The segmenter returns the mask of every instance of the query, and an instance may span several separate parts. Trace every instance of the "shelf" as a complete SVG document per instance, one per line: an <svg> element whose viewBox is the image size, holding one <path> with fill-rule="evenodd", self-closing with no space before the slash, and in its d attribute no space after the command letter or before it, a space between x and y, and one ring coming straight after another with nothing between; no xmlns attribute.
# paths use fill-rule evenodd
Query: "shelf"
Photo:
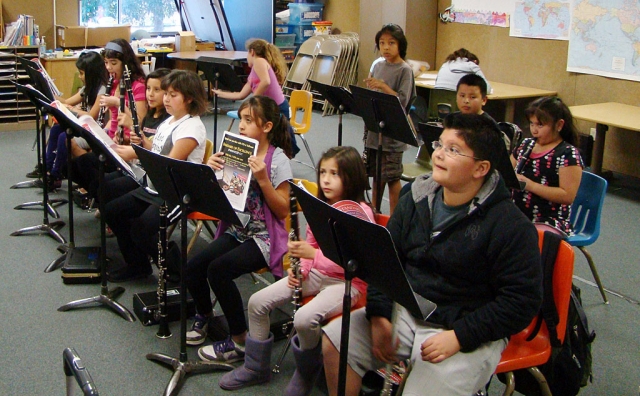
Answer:
<svg viewBox="0 0 640 396"><path fill-rule="evenodd" d="M35 107L26 97L19 93L11 81L18 81L21 83L29 83L29 77L22 66L18 61L17 57L25 57L29 58L38 57L39 53L39 46L19 46L3 48L0 51L0 131L23 130L34 129L36 117Z"/></svg>

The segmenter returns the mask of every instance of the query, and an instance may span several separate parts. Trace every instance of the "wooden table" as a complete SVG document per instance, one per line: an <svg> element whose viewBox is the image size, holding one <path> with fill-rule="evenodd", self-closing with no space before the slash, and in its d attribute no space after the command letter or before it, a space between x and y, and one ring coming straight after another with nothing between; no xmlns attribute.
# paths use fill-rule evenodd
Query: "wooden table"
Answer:
<svg viewBox="0 0 640 396"><path fill-rule="evenodd" d="M490 81L493 92L487 95L488 100L500 100L505 102L505 121L509 122L513 122L515 114L515 103L516 99L541 97L546 96L556 96L558 92L554 91L544 90ZM429 71L416 78L415 82L416 86L431 89L435 89L435 80L437 75L437 71Z"/></svg>
<svg viewBox="0 0 640 396"><path fill-rule="evenodd" d="M640 131L640 107L612 102L602 103L569 107L574 118L589 121L596 123L596 133L591 166L593 173L600 175L602 174L602 167L606 134L609 126L617 127L634 131Z"/></svg>

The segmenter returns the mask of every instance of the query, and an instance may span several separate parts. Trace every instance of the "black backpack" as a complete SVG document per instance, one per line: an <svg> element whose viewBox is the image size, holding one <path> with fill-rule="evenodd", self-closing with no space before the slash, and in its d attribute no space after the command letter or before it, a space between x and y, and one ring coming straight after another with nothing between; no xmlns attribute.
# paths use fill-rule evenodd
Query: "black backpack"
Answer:
<svg viewBox="0 0 640 396"><path fill-rule="evenodd" d="M579 288L573 285L569 305L566 333L564 343L560 344L556 331L558 317L553 296L552 281L552 276L558 249L561 239L555 234L545 232L542 250L542 260L544 275L544 287L543 302L537 325L529 339L535 337L543 319L547 325L552 346L552 354L548 362L538 368L544 375L554 396L572 396L577 395L580 389L592 381L592 363L591 344L595 338L596 333L589 329L586 315L582 307ZM527 396L536 396L541 394L539 384L527 370L518 370L514 372L517 391ZM499 373L498 378L504 383L504 375Z"/></svg>

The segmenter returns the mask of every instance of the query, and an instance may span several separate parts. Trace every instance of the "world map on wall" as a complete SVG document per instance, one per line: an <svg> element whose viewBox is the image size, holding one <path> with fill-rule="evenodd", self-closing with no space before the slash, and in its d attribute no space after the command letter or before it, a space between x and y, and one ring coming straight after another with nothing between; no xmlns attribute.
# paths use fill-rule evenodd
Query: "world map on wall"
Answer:
<svg viewBox="0 0 640 396"><path fill-rule="evenodd" d="M574 4L570 34L567 71L594 74L610 77L640 81L640 9L636 0L575 0Z"/></svg>
<svg viewBox="0 0 640 396"><path fill-rule="evenodd" d="M518 37L531 37L549 39L558 39L567 40L569 37L569 30L571 21L570 4L568 1L553 0L526 0L515 2L515 8L511 20L511 28L510 35Z"/></svg>

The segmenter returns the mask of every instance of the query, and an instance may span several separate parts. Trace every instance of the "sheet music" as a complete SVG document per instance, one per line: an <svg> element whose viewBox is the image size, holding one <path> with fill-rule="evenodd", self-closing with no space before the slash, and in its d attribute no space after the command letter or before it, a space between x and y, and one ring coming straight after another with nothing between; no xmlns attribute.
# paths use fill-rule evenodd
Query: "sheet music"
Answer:
<svg viewBox="0 0 640 396"><path fill-rule="evenodd" d="M57 96L62 96L62 92L59 90L55 84L54 80L49 76L46 70L42 64L41 63L39 58L32 58L30 60L38 65L39 67L38 71L43 75L49 86L53 94Z"/></svg>
<svg viewBox="0 0 640 396"><path fill-rule="evenodd" d="M139 180L130 165L120 157L120 155L113 148L117 145L102 128L97 123L90 115L84 115L76 119L79 120L78 124L91 133L118 162L118 166L126 173L135 180Z"/></svg>

